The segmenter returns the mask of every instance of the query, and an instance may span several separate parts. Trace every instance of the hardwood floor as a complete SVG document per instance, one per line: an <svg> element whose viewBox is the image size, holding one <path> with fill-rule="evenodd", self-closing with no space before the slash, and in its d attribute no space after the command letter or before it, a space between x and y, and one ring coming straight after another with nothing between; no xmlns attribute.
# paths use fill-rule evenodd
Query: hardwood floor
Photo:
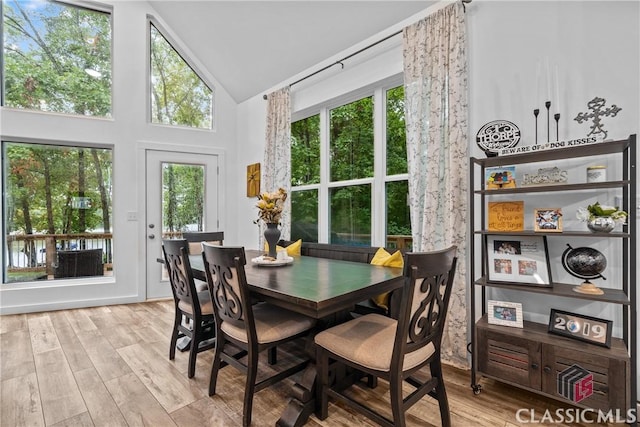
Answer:
<svg viewBox="0 0 640 427"><path fill-rule="evenodd" d="M213 350L198 354L195 378L187 379L187 353L176 352L175 361L168 360L168 351L173 309L171 300L146 303L6 316L0 317L0 369L1 387L0 426L241 426L244 376L232 367L223 368L218 381L218 394L209 398L207 392ZM555 401L486 379L482 381L484 389L480 396L471 393L469 372L445 365L445 377L453 426L517 426L516 411L521 408L534 409L538 420L547 408L552 412L561 407ZM286 404L292 380L288 379L256 394L254 399L253 426L274 426ZM312 415L307 426L372 426L371 422L343 407L331 403L328 418L323 422ZM412 408L407 416L408 426L440 426L438 405L426 396ZM388 400L388 386L383 380L375 390L354 386L353 393L383 407ZM300 355L294 347L279 349L278 364L293 363Z"/></svg>

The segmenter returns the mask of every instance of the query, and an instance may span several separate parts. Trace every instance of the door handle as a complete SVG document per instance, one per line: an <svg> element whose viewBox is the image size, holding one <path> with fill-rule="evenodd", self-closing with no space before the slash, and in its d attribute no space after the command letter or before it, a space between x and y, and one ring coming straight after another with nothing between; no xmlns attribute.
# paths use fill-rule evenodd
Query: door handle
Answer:
<svg viewBox="0 0 640 427"><path fill-rule="evenodd" d="M153 234L151 234L149 235L148 236L149 239L154 239L155 237L155 235Z"/></svg>

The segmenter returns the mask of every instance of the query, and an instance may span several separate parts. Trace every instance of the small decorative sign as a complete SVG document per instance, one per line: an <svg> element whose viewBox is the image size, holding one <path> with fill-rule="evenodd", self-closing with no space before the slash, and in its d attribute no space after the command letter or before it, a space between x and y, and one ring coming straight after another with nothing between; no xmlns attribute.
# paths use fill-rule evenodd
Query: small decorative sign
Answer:
<svg viewBox="0 0 640 427"><path fill-rule="evenodd" d="M568 172L561 170L557 167L552 167L550 168L544 168L538 169L538 174L524 174L520 184L523 186L548 185L568 183Z"/></svg>
<svg viewBox="0 0 640 427"><path fill-rule="evenodd" d="M518 303L488 300L488 315L487 319L489 324L494 324L513 327L523 328L522 304Z"/></svg>
<svg viewBox="0 0 640 427"><path fill-rule="evenodd" d="M514 188L516 187L515 171L516 171L515 166L507 166L503 167L491 167L485 169L485 184L487 189Z"/></svg>
<svg viewBox="0 0 640 427"><path fill-rule="evenodd" d="M595 143L603 143L594 136L589 137L564 141L549 142L542 144L516 147L502 148L499 152L499 156L505 156L532 152L543 151L575 146L587 145Z"/></svg>
<svg viewBox="0 0 640 427"><path fill-rule="evenodd" d="M481 127L476 136L477 145L483 150L488 157L497 156L501 150L516 146L520 140L521 135L518 127L512 122L504 120L496 120L487 123Z"/></svg>
<svg viewBox="0 0 640 427"><path fill-rule="evenodd" d="M563 311L554 309L551 309L548 331L551 333L564 336L602 346L609 348L611 347L612 321Z"/></svg>
<svg viewBox="0 0 640 427"><path fill-rule="evenodd" d="M488 225L487 229L490 231L519 231L524 230L524 201L511 201L509 202L488 202Z"/></svg>
<svg viewBox="0 0 640 427"><path fill-rule="evenodd" d="M562 213L561 208L539 208L534 210L534 231L539 232L562 232Z"/></svg>

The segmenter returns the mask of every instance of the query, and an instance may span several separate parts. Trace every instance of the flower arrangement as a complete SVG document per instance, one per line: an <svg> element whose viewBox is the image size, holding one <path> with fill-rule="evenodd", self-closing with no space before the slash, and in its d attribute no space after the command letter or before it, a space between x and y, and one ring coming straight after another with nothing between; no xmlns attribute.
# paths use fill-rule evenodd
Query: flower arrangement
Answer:
<svg viewBox="0 0 640 427"><path fill-rule="evenodd" d="M259 218L255 222L261 219L266 223L279 223L287 196L287 191L280 187L277 192L266 192L259 194L256 206L259 210Z"/></svg>
<svg viewBox="0 0 640 427"><path fill-rule="evenodd" d="M625 211L617 209L619 207L601 205L597 201L596 203L585 208L582 207L577 209L577 218L582 221L590 221L597 217L604 217L611 218L617 224L624 224L628 215Z"/></svg>

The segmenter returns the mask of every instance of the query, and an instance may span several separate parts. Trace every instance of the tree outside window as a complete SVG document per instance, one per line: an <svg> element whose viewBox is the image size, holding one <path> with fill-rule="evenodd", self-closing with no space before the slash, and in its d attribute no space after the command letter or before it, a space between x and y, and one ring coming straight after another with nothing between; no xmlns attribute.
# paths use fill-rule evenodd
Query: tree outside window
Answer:
<svg viewBox="0 0 640 427"><path fill-rule="evenodd" d="M3 35L4 95L3 104L8 107L90 116L111 117L111 15L107 13L60 3L44 1L6 0L2 2L3 12Z"/></svg>
<svg viewBox="0 0 640 427"><path fill-rule="evenodd" d="M155 26L150 25L151 48L150 54L151 64L151 119L153 123L211 129L212 125L213 92L171 45Z"/></svg>
<svg viewBox="0 0 640 427"><path fill-rule="evenodd" d="M378 95L366 97L332 109L321 108L318 114L292 123L292 221L291 238L317 242L320 234L318 223L327 224L326 241L330 243L357 245L373 245L372 228L374 223L383 223L385 228L377 233L385 235L384 245L394 247L410 247L411 233L408 203L407 161L404 116L404 91L402 85L386 90L380 88L375 91ZM328 178L320 178L321 153L328 153ZM385 123L375 127L373 112L379 108L385 110ZM374 171L374 160L381 152L386 157L384 170ZM323 114L328 125L326 130L320 128L320 124ZM375 128L383 130L379 136L375 134ZM375 105L380 99L385 105ZM325 210L328 216L320 217ZM326 194L326 201L321 195Z"/></svg>

